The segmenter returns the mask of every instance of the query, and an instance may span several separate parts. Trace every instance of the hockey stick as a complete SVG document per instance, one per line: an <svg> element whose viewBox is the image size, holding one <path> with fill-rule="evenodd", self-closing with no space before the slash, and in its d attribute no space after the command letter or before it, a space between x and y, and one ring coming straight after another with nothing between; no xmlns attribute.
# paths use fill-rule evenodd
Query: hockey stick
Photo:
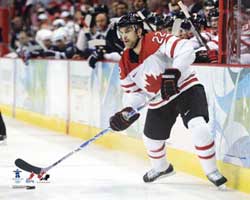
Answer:
<svg viewBox="0 0 250 200"><path fill-rule="evenodd" d="M152 31L154 32L155 30L151 25L146 19L146 18L140 10L138 11L137 12L138 16L143 20L143 22L147 23L146 24L151 30Z"/></svg>
<svg viewBox="0 0 250 200"><path fill-rule="evenodd" d="M193 30L193 32L197 39L200 43L201 44L207 49L205 50L210 50L210 49L205 40L202 36L198 30L194 25L192 21L192 19L189 13L187 8L183 3L182 1L179 1L178 4L183 12L185 16L189 21Z"/></svg>
<svg viewBox="0 0 250 200"><path fill-rule="evenodd" d="M45 168L39 167L32 165L20 158L16 159L15 161L15 165L21 169L25 171L37 174L39 179L41 179L43 176L45 174L51 169L75 153L81 150L105 134L112 130L110 127L108 127L100 132L96 135L90 139L86 141L72 151L67 154L54 163ZM124 116L124 118L128 119L138 112L142 109L146 107L150 102L154 100L161 95L160 94L160 93L155 96L151 98L145 103L141 106Z"/></svg>

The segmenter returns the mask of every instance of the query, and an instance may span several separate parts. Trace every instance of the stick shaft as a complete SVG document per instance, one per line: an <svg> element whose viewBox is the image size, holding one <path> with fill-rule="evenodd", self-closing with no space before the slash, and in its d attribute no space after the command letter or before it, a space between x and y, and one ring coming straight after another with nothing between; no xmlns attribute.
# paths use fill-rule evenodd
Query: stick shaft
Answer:
<svg viewBox="0 0 250 200"><path fill-rule="evenodd" d="M85 147L87 146L98 139L98 138L107 133L112 129L110 128L106 128L90 139L81 144L81 145L72 151L67 154L57 161L51 165L47 167L42 169L42 171L46 172L60 163L64 160L66 159L75 153L81 150Z"/></svg>
<svg viewBox="0 0 250 200"><path fill-rule="evenodd" d="M47 167L46 168L42 168L42 172L45 173L60 163L64 160L66 159L75 153L81 150L85 147L92 143L102 136L112 130L110 129L112 128L108 127L100 132L96 135L90 139L84 142L79 146L72 151L67 154L54 163ZM160 93L155 96L151 98L144 104L136 109L130 113L128 115L129 118L133 116L134 114L138 112L144 108L149 105L149 103L155 99L160 96Z"/></svg>
<svg viewBox="0 0 250 200"><path fill-rule="evenodd" d="M147 22L146 18L141 11L137 11L137 13L139 16L147 25L151 30L152 31L154 32L155 30L154 29L150 24L149 22L148 24L148 20Z"/></svg>
<svg viewBox="0 0 250 200"><path fill-rule="evenodd" d="M178 4L183 12L185 16L189 21L192 27L194 33L199 42L207 49L205 50L210 50L210 49L206 42L200 33L194 25L192 21L192 19L189 13L187 8L183 3L182 1L179 1Z"/></svg>

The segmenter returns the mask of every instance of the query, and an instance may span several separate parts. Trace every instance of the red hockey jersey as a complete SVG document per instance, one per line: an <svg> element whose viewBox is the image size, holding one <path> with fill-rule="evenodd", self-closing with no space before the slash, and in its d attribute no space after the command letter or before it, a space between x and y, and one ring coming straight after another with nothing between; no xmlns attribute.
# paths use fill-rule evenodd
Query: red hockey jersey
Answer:
<svg viewBox="0 0 250 200"><path fill-rule="evenodd" d="M160 92L161 84L161 77L166 68L178 68L181 72L181 76L178 82L178 85L180 89L180 93L170 97L168 100L164 100L160 97L151 102L149 106L152 109L158 108L166 104L187 89L199 83L194 70L190 66L195 59L195 52L189 40L181 39L164 32L150 32L145 35L142 40L142 46L137 63L132 63L129 54L129 49L125 50L119 63L120 69L120 78L121 86L124 90L123 103L124 101L125 106L131 106L135 108L145 103L146 99L154 96Z"/></svg>

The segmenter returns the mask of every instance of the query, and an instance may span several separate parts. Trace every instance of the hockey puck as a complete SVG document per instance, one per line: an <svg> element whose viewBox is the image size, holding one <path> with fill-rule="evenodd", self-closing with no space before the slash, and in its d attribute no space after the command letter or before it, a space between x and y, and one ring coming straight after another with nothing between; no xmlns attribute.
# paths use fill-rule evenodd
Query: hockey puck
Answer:
<svg viewBox="0 0 250 200"><path fill-rule="evenodd" d="M28 190L35 189L37 187L33 186L26 186L27 191Z"/></svg>
<svg viewBox="0 0 250 200"><path fill-rule="evenodd" d="M40 181L48 181L48 180L50 177L49 173L48 175L47 173L45 176L40 179Z"/></svg>
<svg viewBox="0 0 250 200"><path fill-rule="evenodd" d="M49 173L48 175L47 173L44 178L44 180L46 180L47 181L50 177Z"/></svg>

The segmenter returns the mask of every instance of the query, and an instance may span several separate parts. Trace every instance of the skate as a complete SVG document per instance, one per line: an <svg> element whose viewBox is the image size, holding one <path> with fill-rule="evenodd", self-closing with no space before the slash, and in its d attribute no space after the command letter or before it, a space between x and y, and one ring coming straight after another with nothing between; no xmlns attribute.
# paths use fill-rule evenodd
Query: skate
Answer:
<svg viewBox="0 0 250 200"><path fill-rule="evenodd" d="M227 181L227 179L217 170L207 175L208 180L211 182L220 189L226 189L226 185L225 184Z"/></svg>
<svg viewBox="0 0 250 200"><path fill-rule="evenodd" d="M153 169L146 173L143 177L144 182L152 182L156 180L157 179L158 179L172 175L175 173L173 167L171 163L168 168L164 171L160 172L158 172Z"/></svg>

